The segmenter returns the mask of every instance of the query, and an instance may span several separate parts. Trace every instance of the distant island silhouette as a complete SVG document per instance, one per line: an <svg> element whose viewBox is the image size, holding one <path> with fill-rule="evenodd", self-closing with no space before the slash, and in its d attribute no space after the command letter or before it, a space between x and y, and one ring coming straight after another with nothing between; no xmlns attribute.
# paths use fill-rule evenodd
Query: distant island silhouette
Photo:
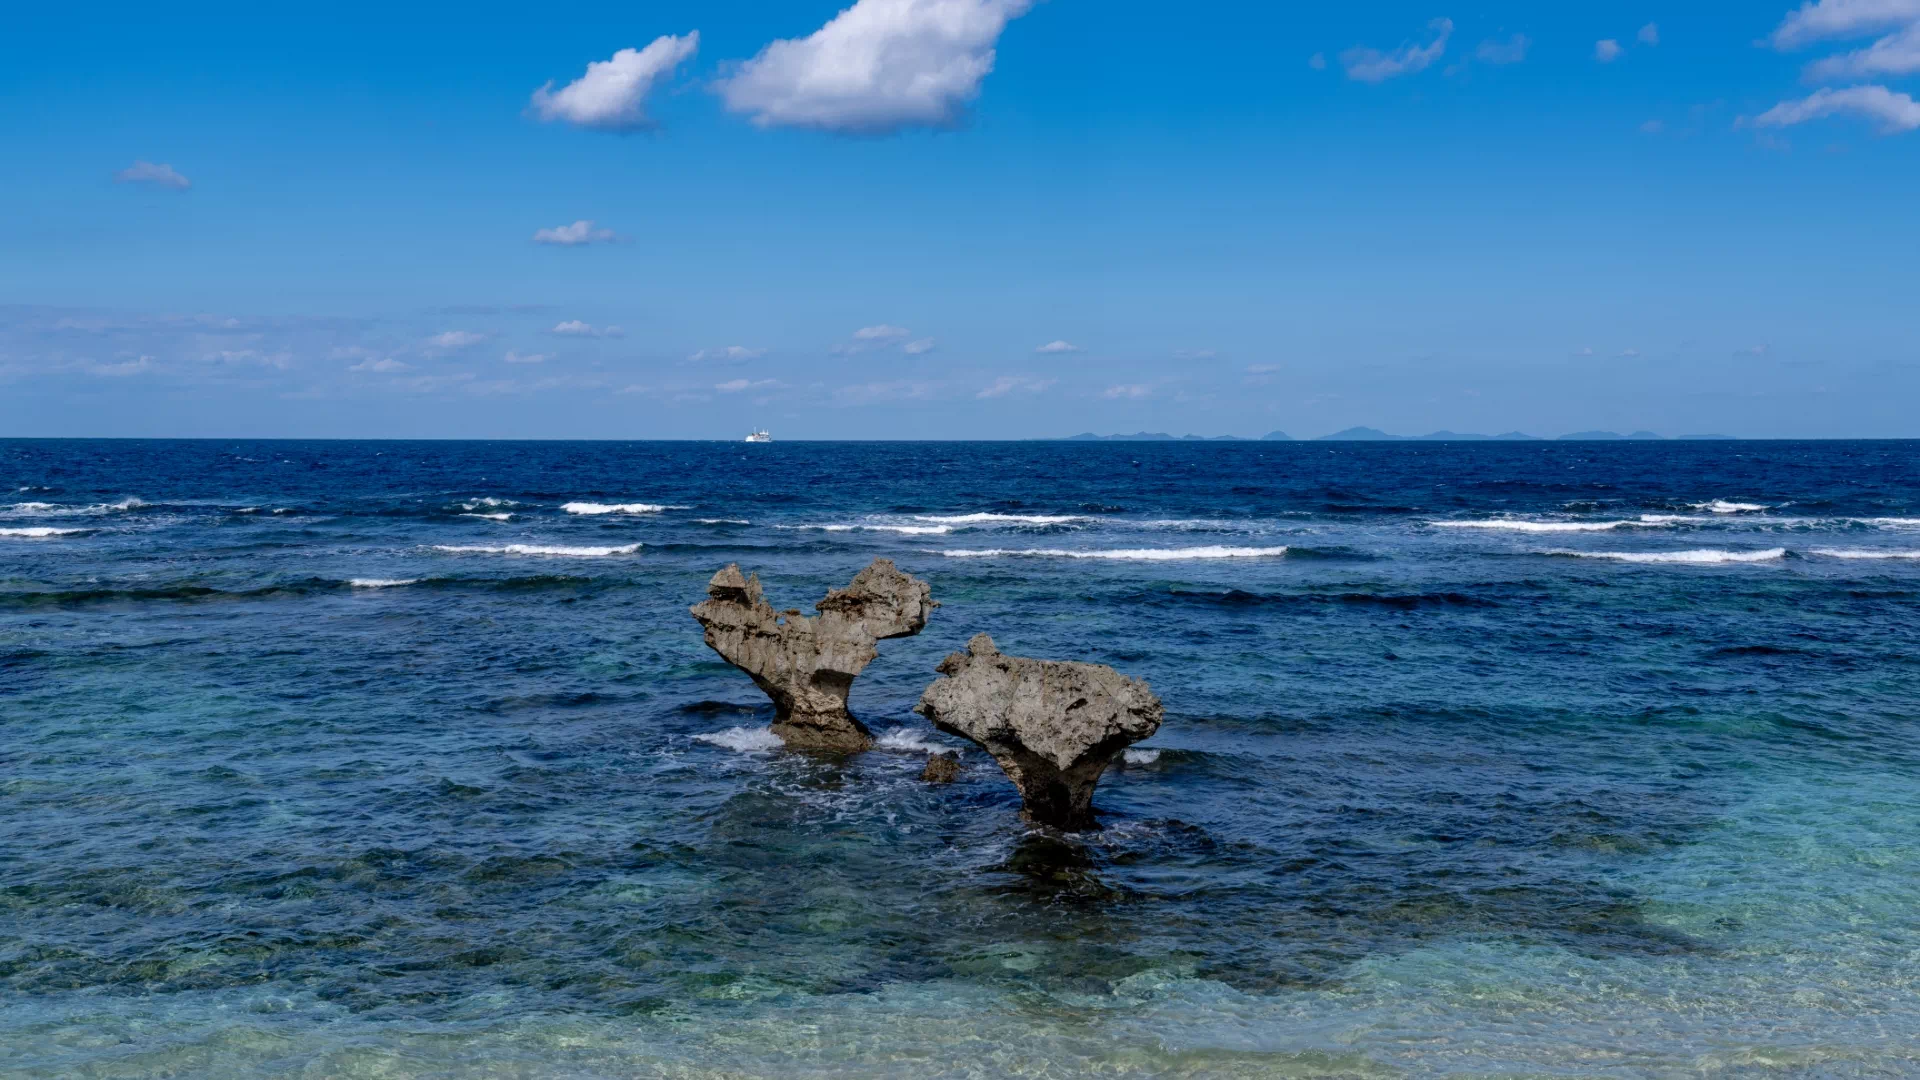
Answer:
<svg viewBox="0 0 1920 1080"><path fill-rule="evenodd" d="M1371 427L1355 427L1307 440L1296 440L1284 432L1274 431L1255 439L1229 435L1213 436L1188 435L1180 436L1156 432L1102 435L1086 433L1065 437L1061 441L1415 441L1498 441L1521 442L1559 441L1730 441L1738 437L1716 434L1692 434L1669 437L1643 430L1624 435L1610 431L1584 431L1562 435L1552 439L1514 431L1496 435L1451 432L1444 430L1422 435L1395 435Z"/></svg>

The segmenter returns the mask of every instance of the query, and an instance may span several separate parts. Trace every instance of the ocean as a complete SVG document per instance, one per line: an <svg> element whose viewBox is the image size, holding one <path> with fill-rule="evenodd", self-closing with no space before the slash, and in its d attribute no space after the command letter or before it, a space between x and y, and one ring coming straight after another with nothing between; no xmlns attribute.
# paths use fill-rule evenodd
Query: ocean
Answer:
<svg viewBox="0 0 1920 1080"><path fill-rule="evenodd" d="M545 443L0 440L0 1077L943 1077L1920 1076L1920 442L1483 443ZM988 758L910 712L939 659L985 630L1010 654L1101 662L1148 680L1166 704L1165 726L1111 769L1096 795L1100 828L1069 836L1024 825L1012 787ZM929 581L941 606L920 636L884 642L851 699L881 747L841 761L779 751L764 696L706 648L687 608L726 562L760 574L776 607L808 607L878 555ZM962 750L958 784L919 782L930 749Z"/></svg>

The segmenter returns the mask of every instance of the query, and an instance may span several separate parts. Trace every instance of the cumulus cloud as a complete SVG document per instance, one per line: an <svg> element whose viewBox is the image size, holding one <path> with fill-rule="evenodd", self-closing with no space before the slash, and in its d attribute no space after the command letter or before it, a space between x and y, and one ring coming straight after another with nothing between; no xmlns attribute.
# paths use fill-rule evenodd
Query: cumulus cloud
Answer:
<svg viewBox="0 0 1920 1080"><path fill-rule="evenodd" d="M761 127L788 126L851 134L886 134L912 127L952 127L961 121L995 62L995 45L1008 22L1028 11L1033 0L858 0L809 37L774 41L719 84L718 90L730 111L746 114Z"/></svg>
<svg viewBox="0 0 1920 1080"><path fill-rule="evenodd" d="M1641 27L1637 33L1637 40L1642 44L1650 46L1657 46L1660 41L1658 26L1654 23L1648 23Z"/></svg>
<svg viewBox="0 0 1920 1080"><path fill-rule="evenodd" d="M115 182L141 184L177 190L187 190L192 183L169 164L157 164L138 159L132 165L115 173Z"/></svg>
<svg viewBox="0 0 1920 1080"><path fill-rule="evenodd" d="M1032 376L1018 375L1016 376L1002 376L975 394L976 399L989 399L1001 397L1016 393L1030 394L1043 392L1056 384L1057 380L1037 378Z"/></svg>
<svg viewBox="0 0 1920 1080"><path fill-rule="evenodd" d="M1530 39L1524 34L1517 33L1507 40L1487 40L1480 43L1475 52L1475 58L1481 62L1493 65L1507 65L1524 61L1531 44Z"/></svg>
<svg viewBox="0 0 1920 1080"><path fill-rule="evenodd" d="M654 86L697 50L698 31L682 36L663 35L642 49L622 48L606 61L590 62L584 75L556 92L551 81L534 92L530 107L542 121L568 123L582 127L615 132L645 130L655 126L643 108Z"/></svg>
<svg viewBox="0 0 1920 1080"><path fill-rule="evenodd" d="M901 347L903 352L909 355L920 355L930 352L937 347L937 341L933 338L929 337L905 342Z"/></svg>
<svg viewBox="0 0 1920 1080"><path fill-rule="evenodd" d="M543 228L536 231L532 238L533 243L561 246L581 246L599 242L607 242L615 239L616 235L611 229L597 228L592 220L577 220L571 224L552 228Z"/></svg>
<svg viewBox="0 0 1920 1080"><path fill-rule="evenodd" d="M912 336L912 331L908 328L886 324L880 324L861 328L853 332L849 341L835 347L833 351L839 354L853 354L879 348L885 348L906 343Z"/></svg>
<svg viewBox="0 0 1920 1080"><path fill-rule="evenodd" d="M1807 77L1811 80L1822 81L1853 78L1910 75L1920 71L1920 20L1902 30L1882 38L1866 48L1818 61L1807 68Z"/></svg>
<svg viewBox="0 0 1920 1080"><path fill-rule="evenodd" d="M764 355L766 350L736 345L726 347L702 349L690 354L687 359L692 362L705 362L738 363L756 359Z"/></svg>
<svg viewBox="0 0 1920 1080"><path fill-rule="evenodd" d="M1775 48L1783 50L1801 47L1817 40L1854 37L1920 21L1920 0L1816 0L1804 4L1786 17L1769 39Z"/></svg>
<svg viewBox="0 0 1920 1080"><path fill-rule="evenodd" d="M1617 41L1613 39L1604 39L1596 42L1594 50L1595 59L1602 63L1610 63L1619 57L1623 50Z"/></svg>
<svg viewBox="0 0 1920 1080"><path fill-rule="evenodd" d="M1100 396L1105 399L1116 400L1140 400L1150 397L1152 392L1150 387L1142 384L1125 384L1111 386L1104 390Z"/></svg>
<svg viewBox="0 0 1920 1080"><path fill-rule="evenodd" d="M486 340L486 335L481 333L461 330L448 330L428 338L427 345L430 350L445 352L459 351L481 343Z"/></svg>
<svg viewBox="0 0 1920 1080"><path fill-rule="evenodd" d="M581 337L596 337L617 338L623 336L624 332L621 327L612 325L597 327L580 320L567 320L557 324L548 332L558 336Z"/></svg>
<svg viewBox="0 0 1920 1080"><path fill-rule="evenodd" d="M1753 124L1760 127L1785 127L1837 114L1852 113L1877 121L1883 134L1894 134L1920 128L1920 105L1909 95L1892 91L1883 86L1871 85L1838 89L1824 88L1803 99L1780 103L1754 119Z"/></svg>
<svg viewBox="0 0 1920 1080"><path fill-rule="evenodd" d="M1390 52L1356 45L1342 53L1340 59L1350 79L1371 83L1378 83L1401 75L1415 73L1427 68L1442 55L1453 28L1452 20L1438 17L1427 25L1437 36L1425 47L1407 43Z"/></svg>
<svg viewBox="0 0 1920 1080"><path fill-rule="evenodd" d="M1035 349L1035 353L1046 354L1062 354L1082 351L1081 347L1064 340L1055 340L1039 346Z"/></svg>

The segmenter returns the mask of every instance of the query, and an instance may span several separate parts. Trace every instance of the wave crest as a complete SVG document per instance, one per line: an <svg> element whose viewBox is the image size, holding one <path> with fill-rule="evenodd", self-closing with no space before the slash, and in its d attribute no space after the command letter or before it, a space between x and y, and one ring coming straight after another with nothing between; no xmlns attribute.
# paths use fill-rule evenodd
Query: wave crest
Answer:
<svg viewBox="0 0 1920 1080"><path fill-rule="evenodd" d="M1121 561L1169 561L1203 559L1248 558L1268 558L1285 556L1289 549L1285 546L1256 548L1254 547L1207 546L1167 549L1117 549L1076 551L1061 549L961 549L941 551L942 556L957 558L1032 557L1114 560Z"/></svg>
<svg viewBox="0 0 1920 1080"><path fill-rule="evenodd" d="M1663 552L1600 552L1561 550L1545 553L1552 555L1602 559L1647 564L1692 564L1696 565L1738 563L1755 563L1783 559L1787 553L1786 548L1774 548L1756 551L1736 551L1721 549L1698 549Z"/></svg>
<svg viewBox="0 0 1920 1080"><path fill-rule="evenodd" d="M644 545L635 543L629 545L614 547L573 546L522 544L494 545L434 545L434 550L460 554L496 554L577 557L599 557L634 554Z"/></svg>

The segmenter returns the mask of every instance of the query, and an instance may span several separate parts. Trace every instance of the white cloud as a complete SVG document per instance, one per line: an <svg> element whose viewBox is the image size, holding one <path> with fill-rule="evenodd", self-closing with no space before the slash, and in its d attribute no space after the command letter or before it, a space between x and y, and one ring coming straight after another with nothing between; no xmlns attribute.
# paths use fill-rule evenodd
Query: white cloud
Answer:
<svg viewBox="0 0 1920 1080"><path fill-rule="evenodd" d="M935 387L932 383L904 380L897 380L845 386L834 391L834 398L842 404L865 405L907 400L924 400L933 397Z"/></svg>
<svg viewBox="0 0 1920 1080"><path fill-rule="evenodd" d="M550 358L547 354L522 354L515 351L508 351L503 358L506 363L513 364L542 364Z"/></svg>
<svg viewBox="0 0 1920 1080"><path fill-rule="evenodd" d="M936 348L937 343L934 338L929 337L906 342L901 347L903 352L909 355L920 355L930 352Z"/></svg>
<svg viewBox="0 0 1920 1080"><path fill-rule="evenodd" d="M530 105L542 121L562 121L583 127L612 131L643 130L654 126L643 107L654 85L697 50L698 31L682 36L663 35L639 51L631 48L618 50L609 60L589 63L585 75L555 92L551 81L533 93Z"/></svg>
<svg viewBox="0 0 1920 1080"><path fill-rule="evenodd" d="M1647 120L1641 124L1639 129L1642 133L1649 134L1658 134L1664 131L1665 127L1664 122L1656 118Z"/></svg>
<svg viewBox="0 0 1920 1080"><path fill-rule="evenodd" d="M772 389L781 387L785 384L773 379L749 380L744 378L740 378L716 384L714 390L723 393L737 393L751 390Z"/></svg>
<svg viewBox="0 0 1920 1080"><path fill-rule="evenodd" d="M1641 27L1637 33L1636 38L1642 44L1650 46L1657 46L1660 42L1659 30L1657 24L1651 22Z"/></svg>
<svg viewBox="0 0 1920 1080"><path fill-rule="evenodd" d="M1920 72L1920 20L1902 30L1882 38L1867 48L1818 61L1807 68L1808 79L1821 80L1907 75Z"/></svg>
<svg viewBox="0 0 1920 1080"><path fill-rule="evenodd" d="M384 358L374 359L370 358L349 367L348 371L359 372L382 373L393 373L408 370L410 366L400 361L390 358Z"/></svg>
<svg viewBox="0 0 1920 1080"><path fill-rule="evenodd" d="M1172 353L1175 359L1186 361L1202 361L1215 359L1219 354L1213 349L1181 349Z"/></svg>
<svg viewBox="0 0 1920 1080"><path fill-rule="evenodd" d="M1276 373L1282 370L1281 366L1277 364L1258 364L1251 365L1246 368L1247 373L1254 375L1264 375Z"/></svg>
<svg viewBox="0 0 1920 1080"><path fill-rule="evenodd" d="M1882 134L1892 134L1920 128L1920 104L1907 94L1894 92L1883 86L1871 85L1839 89L1824 88L1803 99L1780 103L1754 119L1752 124L1762 127L1790 126L1840 113L1853 113L1879 121Z"/></svg>
<svg viewBox="0 0 1920 1080"><path fill-rule="evenodd" d="M1138 400L1150 397L1152 392L1150 387L1142 384L1126 384L1110 386L1099 395L1104 399L1121 400Z"/></svg>
<svg viewBox="0 0 1920 1080"><path fill-rule="evenodd" d="M448 330L427 339L427 345L430 350L445 352L456 351L471 347L486 340L486 335L481 333L461 330Z"/></svg>
<svg viewBox="0 0 1920 1080"><path fill-rule="evenodd" d="M1786 17L1770 38L1773 45L1782 50L1800 47L1817 40L1858 36L1920 21L1920 0L1819 0L1806 3Z"/></svg>
<svg viewBox="0 0 1920 1080"><path fill-rule="evenodd" d="M1638 358L1642 354L1637 348L1629 347L1616 354L1621 358Z"/></svg>
<svg viewBox="0 0 1920 1080"><path fill-rule="evenodd" d="M761 127L790 126L842 133L884 134L911 127L950 127L960 122L995 63L995 44L1009 21L1027 12L1033 0L859 0L807 38L774 41L717 86L729 110L749 115Z"/></svg>
<svg viewBox="0 0 1920 1080"><path fill-rule="evenodd" d="M134 164L115 173L115 181L121 183L138 183L184 191L192 186L190 181L168 164L157 164L137 159Z"/></svg>
<svg viewBox="0 0 1920 1080"><path fill-rule="evenodd" d="M1013 393L1040 393L1056 385L1057 380L1023 376L1002 376L975 394L976 399L988 399L1001 397Z"/></svg>
<svg viewBox="0 0 1920 1080"><path fill-rule="evenodd" d="M1035 352L1042 354L1062 354L1082 351L1081 347L1064 340L1055 340L1036 347Z"/></svg>
<svg viewBox="0 0 1920 1080"><path fill-rule="evenodd" d="M578 220L569 225L538 229L531 240L539 244L563 246L581 246L597 242L607 242L615 239L616 235L611 229L597 228L592 220Z"/></svg>
<svg viewBox="0 0 1920 1080"><path fill-rule="evenodd" d="M1524 34L1517 33L1505 41L1490 40L1482 41L1476 50L1475 57L1479 62L1495 65L1504 65L1523 62L1531 45L1530 39Z"/></svg>
<svg viewBox="0 0 1920 1080"><path fill-rule="evenodd" d="M1619 57L1623 50L1617 41L1613 39L1604 39L1596 42L1594 50L1595 59L1602 63L1610 63Z"/></svg>
<svg viewBox="0 0 1920 1080"><path fill-rule="evenodd" d="M1342 53L1340 59L1349 78L1362 82L1377 83L1400 75L1418 72L1428 67L1442 55L1453 28L1452 20L1440 17L1427 25L1436 35L1435 40L1423 47L1407 43L1389 53L1367 47L1355 46Z"/></svg>
<svg viewBox="0 0 1920 1080"><path fill-rule="evenodd" d="M81 365L81 369L87 374L102 377L122 377L145 373L153 369L155 358L149 355L142 355L134 359L110 363L86 362Z"/></svg>
<svg viewBox="0 0 1920 1080"><path fill-rule="evenodd" d="M1313 70L1325 70L1327 63L1324 53L1317 52L1310 57L1308 61L1308 66Z"/></svg>
<svg viewBox="0 0 1920 1080"><path fill-rule="evenodd" d="M694 362L707 362L738 363L756 359L764 355L766 350L735 345L718 348L701 349L688 356L688 360Z"/></svg>
<svg viewBox="0 0 1920 1080"><path fill-rule="evenodd" d="M884 324L859 328L852 335L850 341L835 347L834 352L840 354L853 354L877 348L885 348L902 342L912 336L908 328Z"/></svg>
<svg viewBox="0 0 1920 1080"><path fill-rule="evenodd" d="M549 332L557 336L618 338L624 335L624 330L618 326L595 327L581 320L568 320L556 324Z"/></svg>

